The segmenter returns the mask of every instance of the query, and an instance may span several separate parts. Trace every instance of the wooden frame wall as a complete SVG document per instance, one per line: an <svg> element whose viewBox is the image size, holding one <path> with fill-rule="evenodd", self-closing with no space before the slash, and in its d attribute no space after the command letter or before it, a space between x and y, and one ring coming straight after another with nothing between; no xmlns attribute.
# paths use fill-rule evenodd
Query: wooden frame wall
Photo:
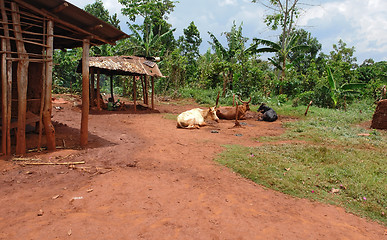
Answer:
<svg viewBox="0 0 387 240"><path fill-rule="evenodd" d="M48 150L53 150L56 148L55 141L55 131L51 121L51 111L52 107L51 98L52 81L54 25L54 21L38 14L34 14L29 11L23 6L13 1L0 0L1 15L3 35L0 35L1 39L1 85L2 89L1 93L2 105L2 138L1 151L3 155L11 155L11 138L12 94L12 82L16 75L17 87L17 111L16 154L19 155L26 153L26 149L25 128L28 121L27 116L27 99L28 83L30 79L29 72L29 67L30 63L40 63L42 66L42 77L39 119L40 125L39 132L39 136L41 136L42 124L45 130ZM37 53L28 49L41 49L41 53ZM12 67L13 63L17 64L17 69L14 73ZM12 52L12 45L16 46L16 52ZM39 31L29 31L30 28L39 29ZM39 137L38 146L40 149L40 144L41 138Z"/></svg>

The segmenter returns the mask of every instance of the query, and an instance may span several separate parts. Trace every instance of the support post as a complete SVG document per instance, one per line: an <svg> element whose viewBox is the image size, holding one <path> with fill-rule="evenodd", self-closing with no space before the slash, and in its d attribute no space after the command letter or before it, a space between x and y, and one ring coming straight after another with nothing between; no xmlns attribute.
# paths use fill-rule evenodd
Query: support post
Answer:
<svg viewBox="0 0 387 240"><path fill-rule="evenodd" d="M83 44L82 65L82 107L81 126L81 130L80 143L81 147L86 147L88 142L88 127L89 105L89 55L90 43L89 39L84 39Z"/></svg>
<svg viewBox="0 0 387 240"><path fill-rule="evenodd" d="M148 79L146 75L144 77L144 82L145 88L144 92L145 92L144 96L145 104L148 105L149 105L148 96Z"/></svg>
<svg viewBox="0 0 387 240"><path fill-rule="evenodd" d="M101 109L100 94L100 69L98 69L97 72L97 97L96 95L97 99L97 108L99 112Z"/></svg>
<svg viewBox="0 0 387 240"><path fill-rule="evenodd" d="M2 54L1 59L1 76L2 96L2 152L5 156L7 153L7 137L6 133L7 119L7 110L8 112L7 105L7 85L6 58L6 40L2 38L1 43L1 48L4 53Z"/></svg>
<svg viewBox="0 0 387 240"><path fill-rule="evenodd" d="M46 56L47 60L45 63L45 75L46 79L45 84L45 96L44 100L43 119L43 123L46 135L47 148L50 152L56 149L55 133L55 129L51 121L52 109L52 92L51 94L52 86L52 81L53 59L53 52L54 30L54 24L52 20L48 20L47 25L47 41Z"/></svg>
<svg viewBox="0 0 387 240"><path fill-rule="evenodd" d="M133 95L134 109L135 113L136 111L136 103L137 105L136 100L136 90L137 92L136 87L136 76L133 76Z"/></svg>
<svg viewBox="0 0 387 240"><path fill-rule="evenodd" d="M151 85L152 89L151 102L151 107L153 111L154 107L154 78L152 75L151 79L151 83L152 87Z"/></svg>
<svg viewBox="0 0 387 240"><path fill-rule="evenodd" d="M18 54L19 61L17 67L17 74L18 96L18 118L16 140L16 154L24 154L26 151L26 146L25 131L26 121L27 99L28 77L28 73L29 59L24 45L20 20L19 7L15 2L11 2L12 18L14 29L14 33L16 40L16 46Z"/></svg>
<svg viewBox="0 0 387 240"><path fill-rule="evenodd" d="M111 97L111 98L113 105L115 101L114 100L113 84L113 75L110 75L110 83Z"/></svg>
<svg viewBox="0 0 387 240"><path fill-rule="evenodd" d="M1 47L4 52L2 55L1 70L2 76L1 74L2 82L2 152L5 156L10 154L10 119L11 121L10 115L8 119L8 117L11 113L11 109L10 105L11 101L11 89L9 89L8 80L12 81L12 62L6 60L7 57L10 57L10 54L5 52L10 52L11 50L9 35L8 19L5 8L4 0L0 0L0 4L2 19L3 24L4 38L1 43Z"/></svg>
<svg viewBox="0 0 387 240"><path fill-rule="evenodd" d="M95 104L94 103L95 98L94 89L95 83L94 72L94 68L91 68L90 71L91 78L90 79L90 105L92 108Z"/></svg>
<svg viewBox="0 0 387 240"><path fill-rule="evenodd" d="M144 79L143 76L140 76L142 86L143 98L143 103L146 104L146 100L145 95L146 94L145 91Z"/></svg>

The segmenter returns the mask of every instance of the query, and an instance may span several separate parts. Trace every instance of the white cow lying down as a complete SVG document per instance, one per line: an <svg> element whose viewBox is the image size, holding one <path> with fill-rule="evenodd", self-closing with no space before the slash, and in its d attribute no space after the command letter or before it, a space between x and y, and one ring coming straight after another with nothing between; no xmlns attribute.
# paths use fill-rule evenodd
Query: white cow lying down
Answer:
<svg viewBox="0 0 387 240"><path fill-rule="evenodd" d="M180 128L185 128L190 129L195 128L199 128L206 125L205 120L210 119L219 122L219 119L216 114L216 107L209 107L209 108L205 110L198 108L192 109L184 112L180 114L177 118L177 127Z"/></svg>

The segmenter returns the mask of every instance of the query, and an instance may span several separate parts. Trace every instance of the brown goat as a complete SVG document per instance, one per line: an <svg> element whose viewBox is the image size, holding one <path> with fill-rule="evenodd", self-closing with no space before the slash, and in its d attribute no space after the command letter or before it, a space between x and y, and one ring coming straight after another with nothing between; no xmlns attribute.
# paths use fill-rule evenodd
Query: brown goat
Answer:
<svg viewBox="0 0 387 240"><path fill-rule="evenodd" d="M219 119L235 120L236 118L236 111L237 111L235 107L218 107L216 113ZM249 103L251 102L251 98L250 96L250 100L246 102L241 100L239 96L240 103L241 101L242 103L242 104L238 106L238 119L245 119L245 113L250 110Z"/></svg>

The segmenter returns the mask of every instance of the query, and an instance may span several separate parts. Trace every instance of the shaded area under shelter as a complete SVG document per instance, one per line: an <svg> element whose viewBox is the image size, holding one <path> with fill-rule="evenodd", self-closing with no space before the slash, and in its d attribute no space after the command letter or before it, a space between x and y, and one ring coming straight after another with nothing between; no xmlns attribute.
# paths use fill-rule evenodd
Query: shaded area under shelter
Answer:
<svg viewBox="0 0 387 240"><path fill-rule="evenodd" d="M154 109L154 82L155 78L164 77L159 69L155 58L151 57L146 58L137 56L105 56L101 57L89 57L89 66L91 75L90 82L91 89L90 90L90 95L91 99L90 104L92 107L96 102L97 109L101 109L101 105L100 92L100 74L110 76L110 87L111 95L110 99L114 104L113 83L113 76L117 75L128 76L132 76L133 86L133 95L134 109L136 112L137 96L136 81L141 80L142 88L143 92L144 104L149 105L149 86L151 89L151 108ZM78 71L80 71L81 64L79 64ZM97 75L96 81L94 75Z"/></svg>

